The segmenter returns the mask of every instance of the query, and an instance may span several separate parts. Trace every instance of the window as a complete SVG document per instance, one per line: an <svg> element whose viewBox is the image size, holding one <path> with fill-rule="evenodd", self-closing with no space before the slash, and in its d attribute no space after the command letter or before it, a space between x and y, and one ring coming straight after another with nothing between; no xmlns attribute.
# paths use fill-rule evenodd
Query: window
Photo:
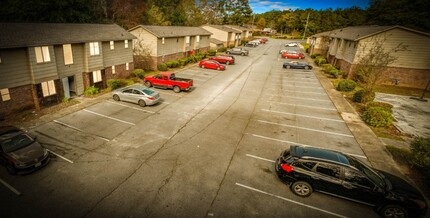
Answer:
<svg viewBox="0 0 430 218"><path fill-rule="evenodd" d="M50 80L52 81L44 82L41 83L43 96L44 97L50 96L56 94L56 92L54 80Z"/></svg>
<svg viewBox="0 0 430 218"><path fill-rule="evenodd" d="M312 170L313 168L316 164L315 162L298 162L297 165L299 167L304 168L302 169Z"/></svg>
<svg viewBox="0 0 430 218"><path fill-rule="evenodd" d="M200 36L198 34L196 37L196 42L199 42L200 40Z"/></svg>
<svg viewBox="0 0 430 218"><path fill-rule="evenodd" d="M115 66L112 66L112 74L113 74L117 73L115 71Z"/></svg>
<svg viewBox="0 0 430 218"><path fill-rule="evenodd" d="M99 46L98 42L91 42L89 43L90 47L90 54L91 56L95 55L99 55Z"/></svg>
<svg viewBox="0 0 430 218"><path fill-rule="evenodd" d="M124 44L125 48L128 48L128 40L124 40Z"/></svg>
<svg viewBox="0 0 430 218"><path fill-rule="evenodd" d="M129 63L126 63L126 70L129 70Z"/></svg>
<svg viewBox="0 0 430 218"><path fill-rule="evenodd" d="M99 70L95 71L93 71L93 82L96 83L102 81L101 71Z"/></svg>
<svg viewBox="0 0 430 218"><path fill-rule="evenodd" d="M110 50L114 50L114 41L110 41Z"/></svg>
<svg viewBox="0 0 430 218"><path fill-rule="evenodd" d="M353 184L362 186L370 188L373 188L374 185L363 175L355 171L349 169L345 169L345 181L349 182Z"/></svg>
<svg viewBox="0 0 430 218"><path fill-rule="evenodd" d="M6 89L0 89L0 92L2 101L6 101L10 100L10 96L8 88L4 88Z"/></svg>
<svg viewBox="0 0 430 218"><path fill-rule="evenodd" d="M162 44L165 44L165 38L163 36L162 40Z"/></svg>
<svg viewBox="0 0 430 218"><path fill-rule="evenodd" d="M40 47L35 47L36 61L38 63L49 62L50 60L49 47L47 46L44 46Z"/></svg>
<svg viewBox="0 0 430 218"><path fill-rule="evenodd" d="M73 64L73 56L71 44L64 44L63 47L64 61L65 65Z"/></svg>
<svg viewBox="0 0 430 218"><path fill-rule="evenodd" d="M331 177L338 178L340 177L340 167L328 164L322 163L320 163L316 168L316 170L317 172Z"/></svg>
<svg viewBox="0 0 430 218"><path fill-rule="evenodd" d="M186 36L185 39L185 43L188 44L190 43L190 36Z"/></svg>

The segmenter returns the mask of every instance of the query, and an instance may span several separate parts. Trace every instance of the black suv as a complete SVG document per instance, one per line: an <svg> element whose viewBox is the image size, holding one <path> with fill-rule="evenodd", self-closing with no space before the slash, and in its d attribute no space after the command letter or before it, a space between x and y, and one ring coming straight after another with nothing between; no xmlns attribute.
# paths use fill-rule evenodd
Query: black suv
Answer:
<svg viewBox="0 0 430 218"><path fill-rule="evenodd" d="M306 147L291 145L290 149L282 152L280 156L275 163L275 169L278 176L283 182L290 185L292 192L299 196L306 197L310 195L314 191L318 191L368 205L373 206L382 217L421 217L425 215L427 208L426 202L422 194L414 187L399 177L374 169L353 157L339 152L311 147Z"/></svg>

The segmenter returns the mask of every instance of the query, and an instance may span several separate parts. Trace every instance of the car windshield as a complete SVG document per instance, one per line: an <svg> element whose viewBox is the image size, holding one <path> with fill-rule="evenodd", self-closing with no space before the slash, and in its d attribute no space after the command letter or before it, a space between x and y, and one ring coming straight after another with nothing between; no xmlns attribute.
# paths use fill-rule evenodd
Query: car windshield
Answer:
<svg viewBox="0 0 430 218"><path fill-rule="evenodd" d="M16 135L3 141L2 140L1 146L4 152L7 153L12 152L27 146L33 143L33 139L29 136L26 134L19 134L17 135Z"/></svg>
<svg viewBox="0 0 430 218"><path fill-rule="evenodd" d="M385 189L386 185L385 181L379 174L369 167L357 159L356 159L352 157L347 157L351 165L358 169L360 171L364 174L375 184L380 187Z"/></svg>
<svg viewBox="0 0 430 218"><path fill-rule="evenodd" d="M151 95L156 92L152 91L154 90L148 89L142 89L141 91L148 95Z"/></svg>

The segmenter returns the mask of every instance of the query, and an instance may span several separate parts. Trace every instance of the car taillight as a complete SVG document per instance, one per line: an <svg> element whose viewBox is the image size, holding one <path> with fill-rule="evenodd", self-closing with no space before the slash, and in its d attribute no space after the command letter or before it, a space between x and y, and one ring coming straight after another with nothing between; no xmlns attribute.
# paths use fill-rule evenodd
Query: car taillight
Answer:
<svg viewBox="0 0 430 218"><path fill-rule="evenodd" d="M154 100L156 98L152 97L146 97L150 100Z"/></svg>
<svg viewBox="0 0 430 218"><path fill-rule="evenodd" d="M281 168L285 171L289 173L293 171L294 169L292 166L284 164L281 164Z"/></svg>

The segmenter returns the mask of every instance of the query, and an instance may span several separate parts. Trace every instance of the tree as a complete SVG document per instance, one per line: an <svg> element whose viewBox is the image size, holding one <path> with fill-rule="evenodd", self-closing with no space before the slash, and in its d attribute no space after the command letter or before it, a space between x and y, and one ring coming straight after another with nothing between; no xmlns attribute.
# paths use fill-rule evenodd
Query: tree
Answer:
<svg viewBox="0 0 430 218"><path fill-rule="evenodd" d="M246 24L249 19L251 18L252 10L249 5L249 4L248 0L224 0L225 2L225 9L227 16L225 17L224 24L241 25Z"/></svg>
<svg viewBox="0 0 430 218"><path fill-rule="evenodd" d="M153 6L149 9L151 10L146 11L146 19L145 23L151 25L159 25L166 26L171 24L170 21L167 20L164 14L158 6L152 5Z"/></svg>
<svg viewBox="0 0 430 218"><path fill-rule="evenodd" d="M260 29L264 29L266 26L266 21L264 17L261 17L256 23L257 28Z"/></svg>
<svg viewBox="0 0 430 218"><path fill-rule="evenodd" d="M359 45L359 54L362 54L358 57L358 62L355 68L354 79L362 85L367 91L372 92L375 86L384 76L384 71L386 71L390 64L393 64L397 59L394 53L407 50L407 46L400 43L393 47L389 46L385 43L389 35L385 34L381 34L372 37L372 39L368 43Z"/></svg>

